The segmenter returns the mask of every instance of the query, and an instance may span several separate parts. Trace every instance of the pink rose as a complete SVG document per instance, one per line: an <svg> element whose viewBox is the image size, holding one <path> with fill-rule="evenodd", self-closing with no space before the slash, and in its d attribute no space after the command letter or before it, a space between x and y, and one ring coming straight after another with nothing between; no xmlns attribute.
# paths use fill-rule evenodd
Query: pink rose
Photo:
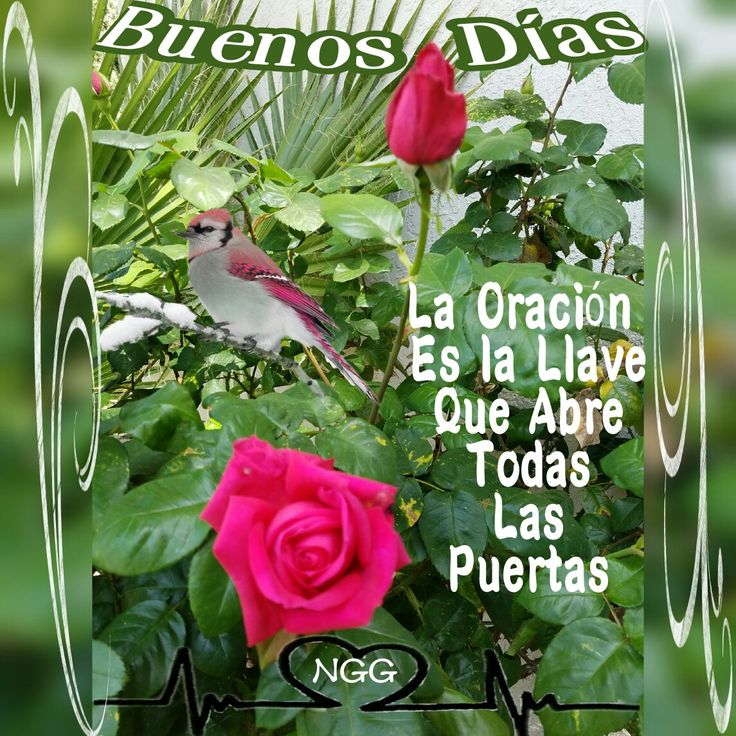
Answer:
<svg viewBox="0 0 736 736"><path fill-rule="evenodd" d="M418 55L414 65L405 76L393 94L388 107L386 122L387 141L392 152L398 159L416 166L433 164L449 158L457 151L465 135L467 126L466 103L464 95L454 91L454 68L444 57L439 47L429 43Z"/></svg>
<svg viewBox="0 0 736 736"><path fill-rule="evenodd" d="M233 455L213 496L201 516L217 531L213 552L235 584L240 599L248 641L251 647L283 629L292 634L308 634L367 625L390 587L396 570L411 562L393 525L391 506L396 490L393 486L335 471L332 461L298 451L276 448L252 436L235 442Z"/></svg>
<svg viewBox="0 0 736 736"><path fill-rule="evenodd" d="M97 70L92 70L92 85L93 93L98 97L106 96L109 94L110 88L108 80L101 74Z"/></svg>

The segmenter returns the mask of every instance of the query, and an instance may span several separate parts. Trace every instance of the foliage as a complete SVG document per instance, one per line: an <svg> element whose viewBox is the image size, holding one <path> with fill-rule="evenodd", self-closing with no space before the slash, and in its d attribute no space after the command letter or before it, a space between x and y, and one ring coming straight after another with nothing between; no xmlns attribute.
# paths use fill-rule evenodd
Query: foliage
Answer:
<svg viewBox="0 0 736 736"><path fill-rule="evenodd" d="M95 480L94 635L113 649L114 687L139 698L160 692L176 647L190 646L200 689L255 698L295 697L272 666L262 672L246 649L233 588L211 555L211 535L198 516L222 472L235 438L254 434L280 447L292 447L335 458L338 469L394 483L399 489L394 515L414 563L402 571L370 626L343 634L358 644L392 640L416 645L433 664L417 699L455 701L482 698L482 650L503 643L505 668L512 683L535 671L537 693L556 692L561 700L638 701L641 695L642 507L641 385L612 383L627 400L627 430L589 447L594 477L582 492L546 491L565 508L565 531L559 554L607 555L612 566L609 594L559 595L544 584L535 592L489 594L468 583L452 594L447 581L448 545L459 542L502 559L519 552L518 541L495 538L491 513L496 489L510 514L540 498L525 488L498 489L491 471L485 488L475 483L475 459L463 446L476 438L465 430L440 442L435 436L433 402L440 385L417 384L401 362L374 424L366 397L337 377L319 398L282 368L173 330L106 356L102 435ZM382 377L406 290L379 276L394 269L391 252L406 261L401 238L402 208L416 198L412 184L384 154L381 115L391 84L348 76L342 91L311 76L264 79L272 101L236 125L235 111L259 94L254 80L145 62L135 84L136 65L121 66L110 109L97 113L94 275L98 285L197 304L188 291L186 249L175 235L194 208L226 206L242 216L244 229L304 288L316 294L339 326L335 344L368 381ZM626 203L642 199L642 148L634 144L607 150L604 126L556 118L563 96L583 73L575 68L551 113L532 96L509 91L499 100L481 100L471 108L479 123L510 114L518 121L505 130L470 127L456 163L454 188L468 199L464 218L436 240L417 277L419 302L427 307L440 291L451 291L462 319L451 337L435 331L438 349L449 339L461 348L460 395L488 403L502 392L515 396L510 431L498 448L525 451L539 438L547 451L572 452L560 434L529 435L527 397L541 386L535 371L521 372L514 385L486 384L479 375L478 328L471 306L482 283L495 278L507 291L566 289L572 280L629 293L635 315L643 316L642 252L631 242ZM412 713L378 717L358 711L352 701L339 711L231 713L214 716L206 733L334 733L510 734L508 714L449 712L431 718ZM551 713L540 714L549 733L601 736L626 725L633 715L610 712ZM182 708L169 712L123 708L118 733L183 734ZM530 358L537 339L523 327L502 325L490 338ZM576 344L635 339L603 326L570 334ZM613 70L608 77L621 98L636 98L636 69ZM359 108L362 116L348 139L333 136ZM368 683L338 697L369 699L373 685ZM307 367L299 345L283 349ZM225 14L228 3L214 2L209 12ZM103 72L121 62L105 58ZM229 100L210 114L214 99ZM401 190L390 202L380 195ZM103 324L117 316L108 309Z"/></svg>

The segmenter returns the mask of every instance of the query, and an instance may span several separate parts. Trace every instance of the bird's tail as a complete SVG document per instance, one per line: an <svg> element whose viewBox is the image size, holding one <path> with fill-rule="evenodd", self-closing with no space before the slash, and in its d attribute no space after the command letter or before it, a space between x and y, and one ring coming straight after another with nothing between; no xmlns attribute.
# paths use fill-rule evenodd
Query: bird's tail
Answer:
<svg viewBox="0 0 736 736"><path fill-rule="evenodd" d="M370 387L369 388L357 372L332 346L325 338L320 337L316 345L320 350L329 364L341 373L346 380L365 394L372 402L377 402L377 397Z"/></svg>

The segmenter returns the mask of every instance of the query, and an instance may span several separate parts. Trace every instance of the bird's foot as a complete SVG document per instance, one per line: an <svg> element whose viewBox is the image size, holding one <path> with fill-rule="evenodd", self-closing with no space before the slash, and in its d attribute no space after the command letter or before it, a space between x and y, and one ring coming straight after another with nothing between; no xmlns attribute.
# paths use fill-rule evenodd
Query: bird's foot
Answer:
<svg viewBox="0 0 736 736"><path fill-rule="evenodd" d="M230 334L230 323L225 321L221 322L215 322L212 324L212 328L218 330L223 331Z"/></svg>

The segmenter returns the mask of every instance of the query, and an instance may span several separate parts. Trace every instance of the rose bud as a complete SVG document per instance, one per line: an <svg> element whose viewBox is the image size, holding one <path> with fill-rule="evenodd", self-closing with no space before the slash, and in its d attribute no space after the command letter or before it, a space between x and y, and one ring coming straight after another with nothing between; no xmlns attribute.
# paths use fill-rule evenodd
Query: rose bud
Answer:
<svg viewBox="0 0 736 736"><path fill-rule="evenodd" d="M255 437L235 441L233 455L213 496L201 517L217 531L213 553L233 581L240 599L248 645L253 646L283 630L295 636L368 625L376 608L380 607L398 569L411 562L394 527L390 508L397 490L389 485L334 470L332 461L300 451L276 448Z"/></svg>
<svg viewBox="0 0 736 736"><path fill-rule="evenodd" d="M108 95L110 91L110 86L108 80L96 70L92 70L92 87L94 94L98 97L103 97Z"/></svg>
<svg viewBox="0 0 736 736"><path fill-rule="evenodd" d="M464 95L455 91L453 66L445 59L438 45L430 44L421 50L413 66L404 77L393 94L387 110L386 127L388 145L393 154L414 173L419 166L423 167L435 186L444 191L449 185L450 159L459 148L467 129L466 101Z"/></svg>

